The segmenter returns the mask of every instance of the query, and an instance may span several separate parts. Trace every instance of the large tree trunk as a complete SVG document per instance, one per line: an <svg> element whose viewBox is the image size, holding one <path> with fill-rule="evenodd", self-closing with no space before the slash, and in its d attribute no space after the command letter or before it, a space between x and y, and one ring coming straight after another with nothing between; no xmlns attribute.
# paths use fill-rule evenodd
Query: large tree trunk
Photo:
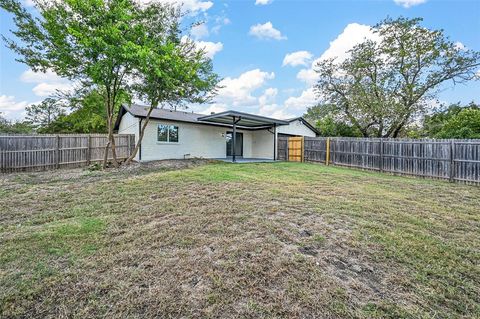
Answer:
<svg viewBox="0 0 480 319"><path fill-rule="evenodd" d="M113 134L113 120L114 101L113 103L108 95L106 102L107 110L107 115L108 137L108 141L105 148L104 155L103 168L104 170L107 166L108 160L108 155L109 149L111 149L112 155L112 161L114 166L117 167L119 166L117 159L116 152L114 135Z"/></svg>
<svg viewBox="0 0 480 319"><path fill-rule="evenodd" d="M138 140L136 145L132 153L127 159L124 164L130 164L131 162L135 157L141 145L141 143L143 139L145 130L149 122L150 117L151 113L156 106L157 105L152 105L149 109L149 110L146 117L142 123L142 127L141 127Z"/></svg>
<svg viewBox="0 0 480 319"><path fill-rule="evenodd" d="M117 158L116 151L116 147L115 140L113 132L113 111L109 118L109 141L112 153L112 159L113 165L117 168L119 165Z"/></svg>
<svg viewBox="0 0 480 319"><path fill-rule="evenodd" d="M102 168L105 169L106 169L108 160L108 152L110 148L110 141L108 140L106 145L105 146L104 151L103 164Z"/></svg>

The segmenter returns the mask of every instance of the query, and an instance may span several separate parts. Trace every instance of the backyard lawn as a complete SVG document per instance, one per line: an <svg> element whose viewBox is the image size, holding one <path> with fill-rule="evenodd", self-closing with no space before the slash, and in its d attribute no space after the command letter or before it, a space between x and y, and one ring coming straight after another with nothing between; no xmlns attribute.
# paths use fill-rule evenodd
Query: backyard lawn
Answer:
<svg viewBox="0 0 480 319"><path fill-rule="evenodd" d="M104 172L79 169L48 172L0 175L0 317L86 317L279 318L480 318L480 187L437 181L393 176L314 164L290 163L234 164L193 161Z"/></svg>

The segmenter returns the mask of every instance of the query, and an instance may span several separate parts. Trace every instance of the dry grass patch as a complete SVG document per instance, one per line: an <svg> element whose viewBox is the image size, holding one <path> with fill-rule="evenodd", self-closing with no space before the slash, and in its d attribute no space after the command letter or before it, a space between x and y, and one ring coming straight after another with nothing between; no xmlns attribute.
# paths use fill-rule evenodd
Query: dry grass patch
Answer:
<svg viewBox="0 0 480 319"><path fill-rule="evenodd" d="M480 313L479 299L480 283L480 189L476 187L385 175L310 164L283 163L243 164L179 162L168 167L155 165L122 171L94 172L74 170L52 177L45 173L10 175L1 180L0 203L0 314L4 317L165 317L360 318L479 317Z"/></svg>

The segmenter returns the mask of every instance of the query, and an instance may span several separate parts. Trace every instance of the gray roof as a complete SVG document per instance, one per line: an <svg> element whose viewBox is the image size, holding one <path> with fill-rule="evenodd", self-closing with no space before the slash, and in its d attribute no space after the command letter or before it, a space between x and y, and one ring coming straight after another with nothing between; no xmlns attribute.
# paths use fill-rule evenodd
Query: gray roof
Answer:
<svg viewBox="0 0 480 319"><path fill-rule="evenodd" d="M222 120L218 121L214 118L222 117L222 115L233 116L233 115L240 116L257 121L257 125L253 126L253 121L249 121L250 123L245 122L245 126L238 122L238 128L249 129L270 128L274 123L280 125L285 125L294 120L300 119L309 127L317 133L316 129L301 117L288 120L281 120L234 111L228 111L220 113L208 115L179 110L163 109L153 109L150 117L153 119L176 121L218 126L231 127L232 125ZM122 105L115 124L115 130L118 130L121 118L127 112L136 117L145 118L148 112L148 106L134 104L132 105Z"/></svg>
<svg viewBox="0 0 480 319"><path fill-rule="evenodd" d="M207 115L185 111L177 111L169 109L153 109L150 118L155 119L176 121L218 126L231 127L232 125L228 123L222 123L205 120L201 120L202 117L207 117ZM134 105L122 105L115 124L115 130L118 130L121 118L127 112L136 117L145 118L148 112L148 106ZM267 128L272 126L274 122L283 122L287 125L287 122L261 117L260 118L268 119L271 121L262 126L252 127L248 126L238 125L238 128L251 129ZM250 116L257 116L244 113L243 114ZM228 112L234 112L233 110Z"/></svg>
<svg viewBox="0 0 480 319"><path fill-rule="evenodd" d="M190 122L198 122L198 118L206 115L185 111L177 111L169 109L153 109L150 117L156 119L161 119L177 121ZM128 106L124 105L123 107L130 113L134 116L139 117L146 117L148 112L149 106L134 105Z"/></svg>
<svg viewBox="0 0 480 319"><path fill-rule="evenodd" d="M272 118L250 114L236 111L227 111L219 113L204 116L199 118L200 121L205 121L218 123L231 124L235 120L238 126L253 127L251 128L269 126L277 124L280 125L287 125L289 122Z"/></svg>

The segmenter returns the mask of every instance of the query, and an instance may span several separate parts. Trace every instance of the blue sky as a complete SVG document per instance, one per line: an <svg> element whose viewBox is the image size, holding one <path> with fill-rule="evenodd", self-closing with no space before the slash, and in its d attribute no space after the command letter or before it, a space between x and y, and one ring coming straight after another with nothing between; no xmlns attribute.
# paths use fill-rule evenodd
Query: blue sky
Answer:
<svg viewBox="0 0 480 319"><path fill-rule="evenodd" d="M319 0L315 1L257 0L225 1L183 0L185 8L190 10L190 18L205 21L203 25L190 31L190 36L206 49L213 58L214 69L223 79L220 93L213 104L191 106L192 110L199 112L221 111L227 109L232 109L282 118L300 115L318 100L310 86L316 78L311 65L316 59L337 56L341 58L352 45L370 35L368 27L389 16L395 18L399 16L424 18L423 26L443 30L452 40L470 49L480 50L480 1L474 0L389 0L365 1L357 0L327 1ZM15 55L2 44L0 51L0 111L9 119L22 119L25 106L42 100L57 89L69 89L70 83L52 73L36 74L25 65L15 61ZM442 103L457 102L467 103L473 100L480 104L480 81L455 86L451 83L446 83L438 97ZM0 15L0 33L9 35L8 30L13 27L11 16L2 11ZM182 2L179 0L163 0L171 2Z"/></svg>

